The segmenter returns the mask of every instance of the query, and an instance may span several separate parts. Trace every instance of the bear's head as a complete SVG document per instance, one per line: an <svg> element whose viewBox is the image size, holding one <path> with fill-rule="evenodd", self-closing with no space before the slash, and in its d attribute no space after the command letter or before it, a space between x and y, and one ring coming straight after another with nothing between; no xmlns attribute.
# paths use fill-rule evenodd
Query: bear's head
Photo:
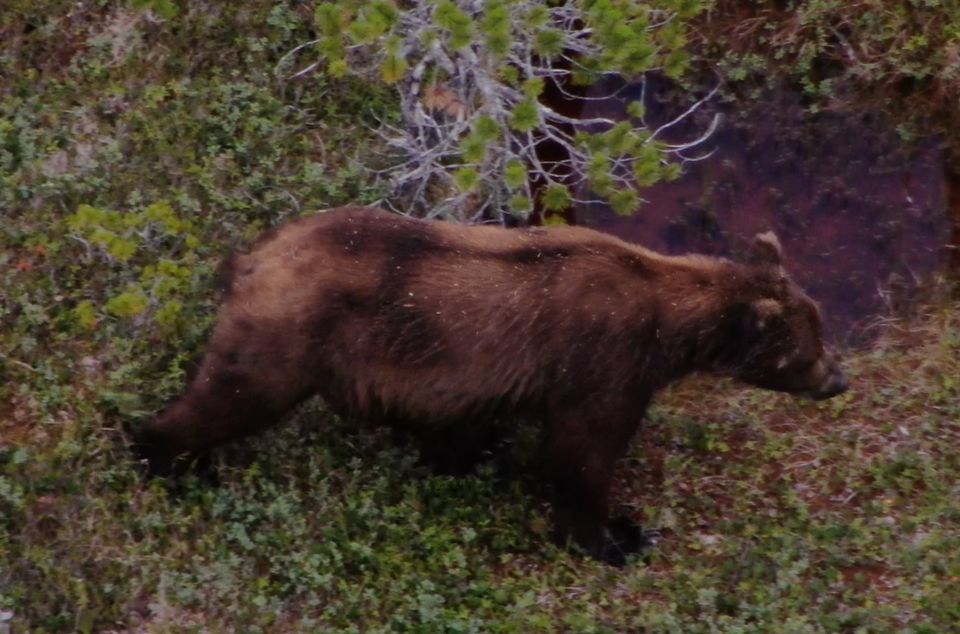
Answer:
<svg viewBox="0 0 960 634"><path fill-rule="evenodd" d="M839 356L823 341L821 313L817 305L783 270L781 245L772 231L755 237L748 258L751 295L745 306L742 327L747 345L732 371L736 377L755 386L819 400L835 396L847 390L849 380L839 366Z"/></svg>

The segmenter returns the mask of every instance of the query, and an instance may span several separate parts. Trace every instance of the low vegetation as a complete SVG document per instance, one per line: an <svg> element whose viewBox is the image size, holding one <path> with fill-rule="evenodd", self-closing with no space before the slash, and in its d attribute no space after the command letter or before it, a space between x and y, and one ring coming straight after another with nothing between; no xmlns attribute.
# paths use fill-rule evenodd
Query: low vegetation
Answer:
<svg viewBox="0 0 960 634"><path fill-rule="evenodd" d="M173 494L161 482L142 483L130 462L113 404L122 404L115 371L78 352L50 355L76 373L56 380L35 369L6 358L6 382L17 386L3 429L0 539L2 611L15 627L33 631L95 631L123 627L152 631L569 631L641 631L946 632L960 617L960 522L957 444L960 440L958 305L948 305L910 321L889 323L879 343L849 360L855 388L846 395L819 405L705 380L689 382L663 396L620 472L615 498L625 511L664 534L650 558L619 570L556 550L548 538L549 512L539 501L531 453L522 445L514 449L525 469L504 476L492 465L467 478L441 477L416 464L414 448L380 431L329 418L318 403L308 404L286 425L218 455L219 485L189 479ZM143 380L142 392L158 389Z"/></svg>
<svg viewBox="0 0 960 634"><path fill-rule="evenodd" d="M956 140L960 134L960 118L952 105L960 95L960 4L938 0L908 0L892 3L863 0L800 0L744 2L740 0L717 0L694 30L698 54L718 64L721 74L741 91L752 88L761 91L785 80L801 85L812 111L865 107L888 116L904 139L940 135L955 161L960 154Z"/></svg>
<svg viewBox="0 0 960 634"><path fill-rule="evenodd" d="M876 344L849 356L852 390L820 405L704 379L688 382L663 395L619 473L615 501L642 524L662 528L662 539L648 558L619 571L556 549L549 540L550 510L540 502L531 434L525 432L505 451L517 460L489 464L468 478L439 477L417 463L414 447L381 431L332 418L312 401L282 427L216 454L217 484L190 478L174 489L139 478L123 427L140 422L180 389L208 333L214 302L212 279L220 255L287 217L347 202L374 202L383 191L355 158L379 156L382 145L369 126L399 115L383 87L320 76L281 82L273 70L284 54L310 38L313 16L294 3L254 0L230 9L217 3L151 3L152 11L94 1L12 0L0 15L0 344L0 631L60 631L763 632L945 632L960 620L960 303L943 297L909 317L883 323Z"/></svg>

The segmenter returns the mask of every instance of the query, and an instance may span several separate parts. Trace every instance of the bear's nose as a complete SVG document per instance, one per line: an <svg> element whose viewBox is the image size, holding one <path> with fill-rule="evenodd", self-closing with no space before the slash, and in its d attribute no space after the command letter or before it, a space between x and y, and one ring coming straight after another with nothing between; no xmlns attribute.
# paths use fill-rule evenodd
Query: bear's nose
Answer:
<svg viewBox="0 0 960 634"><path fill-rule="evenodd" d="M830 376L828 380L818 389L814 395L815 400L824 400L838 395L846 391L849 387L849 381L846 375L840 371L834 371Z"/></svg>

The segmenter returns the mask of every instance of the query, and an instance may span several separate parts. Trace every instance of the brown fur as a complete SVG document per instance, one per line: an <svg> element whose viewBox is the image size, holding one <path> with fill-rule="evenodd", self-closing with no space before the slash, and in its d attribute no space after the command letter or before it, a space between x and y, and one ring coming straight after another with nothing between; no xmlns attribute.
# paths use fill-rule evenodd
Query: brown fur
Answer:
<svg viewBox="0 0 960 634"><path fill-rule="evenodd" d="M779 241L771 234L758 237L749 265L703 256L667 257L585 228L509 229L412 220L365 207L331 210L287 224L258 241L249 254L236 255L225 267L225 300L205 358L186 393L141 432L140 445L155 472L169 471L178 455L199 453L272 424L304 398L317 393L340 415L411 427L458 461L480 444L494 419L521 416L543 422L544 462L553 487L556 530L562 540L571 539L595 556L619 563L624 555L605 526L610 478L655 391L693 370L721 372L761 386L821 398L841 392L847 384L832 354L823 349L818 308L781 270Z"/></svg>

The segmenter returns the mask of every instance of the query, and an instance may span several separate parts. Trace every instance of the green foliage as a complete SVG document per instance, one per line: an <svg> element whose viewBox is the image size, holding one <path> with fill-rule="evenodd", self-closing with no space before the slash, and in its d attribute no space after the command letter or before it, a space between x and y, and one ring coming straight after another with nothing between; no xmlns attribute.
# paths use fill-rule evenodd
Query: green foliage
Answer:
<svg viewBox="0 0 960 634"><path fill-rule="evenodd" d="M463 191L469 191L474 189L477 185L479 181L479 174L475 169L469 168L461 168L454 173L454 179L458 187Z"/></svg>
<svg viewBox="0 0 960 634"><path fill-rule="evenodd" d="M501 130L496 120L488 116L481 116L476 118L473 124L473 134L480 140L486 143L496 142L501 133Z"/></svg>
<svg viewBox="0 0 960 634"><path fill-rule="evenodd" d="M737 0L720 0L697 32L701 38L698 48L701 56L719 65L726 76L740 84L736 90L764 89L767 85L787 79L805 91L811 109L850 107L883 111L910 138L939 131L948 133L953 154L960 156L958 145L954 140L960 132L960 117L952 106L960 96L960 76L957 72L956 53L960 35L960 3L916 0L895 3L822 0L790 3L769 11L764 3L744 3Z"/></svg>
<svg viewBox="0 0 960 634"><path fill-rule="evenodd" d="M510 189L519 189L526 183L527 175L527 171L525 166L520 160L514 159L506 164L504 171L504 181Z"/></svg>
<svg viewBox="0 0 960 634"><path fill-rule="evenodd" d="M642 119L645 115L645 106L640 100L630 102L627 106L626 111L628 115L635 118Z"/></svg>
<svg viewBox="0 0 960 634"><path fill-rule="evenodd" d="M284 66L283 55L309 35L312 24L281 3L253 0L239 10L226 4L153 2L119 3L15 0L0 10L0 216L0 483L0 631L104 631L146 612L132 606L138 592L156 593L158 580L178 567L144 565L152 548L189 538L168 533L141 541L159 526L185 525L158 490L143 486L132 469L123 428L150 414L183 385L185 371L208 333L213 303L212 271L225 250L244 244L266 227L307 210L378 198L379 193L353 159L379 142L368 130L372 121L395 116L379 88L357 82L331 89L316 81L310 88L277 81L272 69ZM123 532L133 539L121 546Z"/></svg>
<svg viewBox="0 0 960 634"><path fill-rule="evenodd" d="M609 196L614 193L614 179L611 174L612 168L612 161L607 153L600 151L594 151L591 156L590 162L588 163L586 173L591 189L601 196Z"/></svg>
<svg viewBox="0 0 960 634"><path fill-rule="evenodd" d="M404 126L392 143L404 155L391 175L391 200L409 212L463 219L502 215L523 207L515 197L522 187L525 199L532 199L531 182L545 182L549 188L580 186L576 179L562 182L536 156L539 138L548 137L565 152L575 175L585 170L593 152L607 152L609 143L598 143L589 153L580 153L571 135L603 137L608 124L567 118L540 101L548 85L567 90L576 82L589 82L612 73L631 77L657 69L679 78L688 67L686 21L707 4L696 0L659 0L650 4L622 0L579 0L565 4L538 0L474 2L455 0L410 3L374 10L371 3L348 0L321 3L314 12L319 38L315 48L327 76L342 77L350 73L396 85ZM606 163L609 173L588 178L593 194L610 199L617 192L618 210L639 198L623 192L636 186L631 177L633 162L647 158L642 146L649 141L638 134L620 133L621 143L627 136L632 145L614 148L616 156ZM650 146L663 159L647 163L643 173L647 184L668 175L669 147ZM527 165L527 183L518 183L517 160ZM478 171L479 178L465 182L463 167ZM565 200L574 203L572 188Z"/></svg>
<svg viewBox="0 0 960 634"><path fill-rule="evenodd" d="M569 206L570 202L570 195L566 187L559 185L551 185L544 190L541 195L544 208L548 211L557 211L562 210Z"/></svg>
<svg viewBox="0 0 960 634"><path fill-rule="evenodd" d="M177 16L179 10L172 0L131 0L131 5L138 9L151 9L160 17L164 19L171 19Z"/></svg>
<svg viewBox="0 0 960 634"><path fill-rule="evenodd" d="M383 63L382 70L382 78L385 83L390 84L396 83L402 78L408 67L408 65L403 58L393 54L386 57Z"/></svg>
<svg viewBox="0 0 960 634"><path fill-rule="evenodd" d="M121 318L140 317L151 307L158 315L157 323L166 327L177 326L176 316L181 312L184 300L194 289L191 272L198 263L196 251L201 241L191 223L177 217L169 203L160 200L139 210L121 213L81 204L76 213L66 219L70 236L98 248L96 252L87 254L82 260L86 266L123 264L123 275L130 280L122 291L107 299L103 307L106 313ZM91 323L89 300L77 317L85 324ZM148 254L135 258L139 254Z"/></svg>
<svg viewBox="0 0 960 634"><path fill-rule="evenodd" d="M540 116L539 109L535 101L531 100L527 100L519 103L514 107L510 120L510 127L519 132L527 133L532 131L540 125Z"/></svg>
<svg viewBox="0 0 960 634"><path fill-rule="evenodd" d="M533 202L529 197L521 194L517 194L511 198L509 204L510 210L516 217L526 217L533 210Z"/></svg>
<svg viewBox="0 0 960 634"><path fill-rule="evenodd" d="M663 395L618 473L617 510L665 531L651 559L618 571L557 549L551 543L549 510L541 504L537 464L524 455L508 477L487 465L465 479L439 476L415 463L416 449L378 430L335 419L313 401L274 431L216 454L217 487L187 477L174 491L139 478L122 429L151 414L180 389L208 333L213 305L212 271L226 249L247 244L263 229L314 208L374 200L383 194L353 160L383 153L371 125L399 117L378 87L366 82L281 82L271 70L294 71L286 52L309 38L313 24L280 2L176 3L181 12L163 21L104 2L10 0L0 15L0 311L0 625L14 632L188 631L477 632L949 632L960 617L960 513L957 509L960 381L957 303L893 328L875 349L851 355L854 388L844 399L815 404L712 382L683 384ZM584 140L585 152L598 152L597 167L642 147L652 172L662 156L641 132L616 128ZM505 202L520 216L532 210L522 156L506 154L503 175L513 189ZM130 17L131 51L91 43ZM503 139L504 128L475 117L463 132L483 143ZM527 5L523 19L547 24L547 8Z"/></svg>
<svg viewBox="0 0 960 634"><path fill-rule="evenodd" d="M149 304L149 299L145 293L140 288L133 286L127 290L113 297L106 302L105 306L105 310L111 314L123 318L129 318L137 316L144 312L147 308Z"/></svg>
<svg viewBox="0 0 960 634"><path fill-rule="evenodd" d="M495 57L502 57L512 49L511 16L509 9L503 0L491 0L487 4L485 13L480 24L480 30L484 34L486 46Z"/></svg>
<svg viewBox="0 0 960 634"><path fill-rule="evenodd" d="M461 142L459 148L464 162L477 163L481 162L485 159L488 147L488 143L483 138L476 134L465 136Z"/></svg>
<svg viewBox="0 0 960 634"><path fill-rule="evenodd" d="M639 194L634 190L622 190L611 195L610 200L611 206L615 213L622 215L630 215L635 211L639 204Z"/></svg>
<svg viewBox="0 0 960 634"><path fill-rule="evenodd" d="M551 59L558 56L563 52L564 40L563 34L560 30L552 28L545 28L537 31L534 42L533 49L537 54Z"/></svg>
<svg viewBox="0 0 960 634"><path fill-rule="evenodd" d="M437 26L446 31L450 45L454 50L461 49L470 44L473 38L473 20L451 0L439 0L434 15Z"/></svg>
<svg viewBox="0 0 960 634"><path fill-rule="evenodd" d="M397 21L397 9L392 3L379 0L374 2L369 2L360 7L355 17L350 23L350 30L352 38L357 42L369 44L390 30ZM339 33L338 29L330 32L329 27L334 26L338 28L342 27L342 16L337 16L334 20L329 16L320 16L326 22L324 32L328 35ZM317 9L319 13L324 5L320 5Z"/></svg>

